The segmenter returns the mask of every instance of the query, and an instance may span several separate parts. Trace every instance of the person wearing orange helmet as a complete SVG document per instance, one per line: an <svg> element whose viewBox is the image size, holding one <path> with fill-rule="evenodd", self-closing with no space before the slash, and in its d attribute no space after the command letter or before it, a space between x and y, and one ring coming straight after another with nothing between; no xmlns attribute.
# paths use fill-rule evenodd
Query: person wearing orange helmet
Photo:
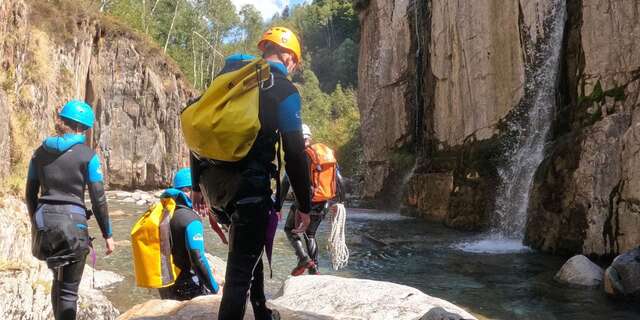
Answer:
<svg viewBox="0 0 640 320"><path fill-rule="evenodd" d="M273 163L276 156L276 142L281 139L286 163L285 168L298 203L296 231L303 234L310 222L311 194L310 179L304 151L305 147L302 131L301 110L301 98L298 91L288 78L289 74L297 69L301 62L301 47L297 37L291 30L281 27L272 27L265 32L257 46L263 53L263 59L268 62L273 76L269 84L261 89L259 100L259 117L261 128L246 158L232 166L200 159L193 154L191 160L194 208L201 212L207 212L206 202L219 217L218 221L229 223L229 249L223 294L218 319L230 320L243 319L250 290L250 299L256 319L279 319L278 313L266 307L262 256L270 236L267 230L272 224L275 213L280 211L279 201L272 201L271 179L276 178L278 173ZM221 74L232 72L252 62L256 57L243 54L236 54L226 58Z"/></svg>

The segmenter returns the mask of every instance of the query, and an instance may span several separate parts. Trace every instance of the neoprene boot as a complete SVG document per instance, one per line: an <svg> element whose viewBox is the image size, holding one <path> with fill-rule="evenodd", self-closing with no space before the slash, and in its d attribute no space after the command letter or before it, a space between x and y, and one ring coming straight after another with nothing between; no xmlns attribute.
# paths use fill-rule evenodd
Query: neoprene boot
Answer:
<svg viewBox="0 0 640 320"><path fill-rule="evenodd" d="M316 275L320 274L318 268L318 248L317 243L315 237L308 237L306 240L308 252L311 259L313 260L314 264L313 266L308 268L308 270L309 274Z"/></svg>
<svg viewBox="0 0 640 320"><path fill-rule="evenodd" d="M307 254L305 251L304 246L301 240L295 240L291 242L296 254L298 258L298 265L292 270L291 275L296 276L302 275L308 268L315 266L315 264L311 258Z"/></svg>

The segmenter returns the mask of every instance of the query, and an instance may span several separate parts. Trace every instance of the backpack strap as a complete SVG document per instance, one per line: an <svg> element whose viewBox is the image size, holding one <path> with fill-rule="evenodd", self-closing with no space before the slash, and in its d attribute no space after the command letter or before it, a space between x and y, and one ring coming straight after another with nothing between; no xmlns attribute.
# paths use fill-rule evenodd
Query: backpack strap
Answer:
<svg viewBox="0 0 640 320"><path fill-rule="evenodd" d="M275 176L276 182L276 192L275 207L276 211L281 211L282 207L283 198L281 194L281 175L282 161L281 157L282 145L282 139L280 134L278 132L277 145L277 156L276 154L277 161L276 178Z"/></svg>
<svg viewBox="0 0 640 320"><path fill-rule="evenodd" d="M315 193L319 179L320 170L318 170L318 156L316 150L312 147L314 146L310 146L305 149L305 151L310 160L310 173L312 192L312 202L315 197Z"/></svg>

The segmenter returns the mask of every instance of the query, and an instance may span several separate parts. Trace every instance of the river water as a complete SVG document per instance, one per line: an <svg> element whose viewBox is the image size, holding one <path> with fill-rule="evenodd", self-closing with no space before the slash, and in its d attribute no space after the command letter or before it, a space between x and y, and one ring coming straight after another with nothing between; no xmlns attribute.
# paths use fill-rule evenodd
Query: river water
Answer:
<svg viewBox="0 0 640 320"><path fill-rule="evenodd" d="M325 274L389 281L415 287L428 294L448 300L483 318L498 319L640 319L640 306L614 302L607 298L601 289L571 288L555 283L552 278L566 259L522 249L518 244L488 242L484 250L477 244L480 236L448 229L440 225L426 222L394 213L359 209L349 209L347 221L347 239L351 254L348 266L338 272L331 271L327 252L321 252L321 271ZM98 257L97 268L114 271L125 276L125 280L105 293L121 312L156 296L154 291L135 287L129 239L129 231L137 216L147 208L110 201L110 211L122 210L126 214L112 217L114 236L120 245L112 256L103 258L103 242L97 242ZM278 291L296 262L295 257L282 231L283 223L281 221L275 242L273 268L273 278L266 281L268 294L272 296ZM206 230L206 250L213 255L226 258L226 247L217 239L212 231ZM330 225L328 219L320 226L319 239L321 248L325 247ZM468 243L474 243L473 250L463 250ZM92 225L94 235L97 229L93 220Z"/></svg>

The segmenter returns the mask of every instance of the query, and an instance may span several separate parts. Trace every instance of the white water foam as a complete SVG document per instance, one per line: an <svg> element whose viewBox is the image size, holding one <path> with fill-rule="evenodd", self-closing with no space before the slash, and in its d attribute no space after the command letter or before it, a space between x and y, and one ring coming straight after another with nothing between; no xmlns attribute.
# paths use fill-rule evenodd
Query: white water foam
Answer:
<svg viewBox="0 0 640 320"><path fill-rule="evenodd" d="M483 254L504 254L525 253L533 251L530 248L522 244L522 239L495 238L482 240L470 242L465 242L454 245L455 248L465 252Z"/></svg>
<svg viewBox="0 0 640 320"><path fill-rule="evenodd" d="M411 220L416 218L410 217L401 215L396 213L388 213L366 212L357 212L351 211L355 209L348 209L347 218L349 220L361 220L384 221L396 221Z"/></svg>

